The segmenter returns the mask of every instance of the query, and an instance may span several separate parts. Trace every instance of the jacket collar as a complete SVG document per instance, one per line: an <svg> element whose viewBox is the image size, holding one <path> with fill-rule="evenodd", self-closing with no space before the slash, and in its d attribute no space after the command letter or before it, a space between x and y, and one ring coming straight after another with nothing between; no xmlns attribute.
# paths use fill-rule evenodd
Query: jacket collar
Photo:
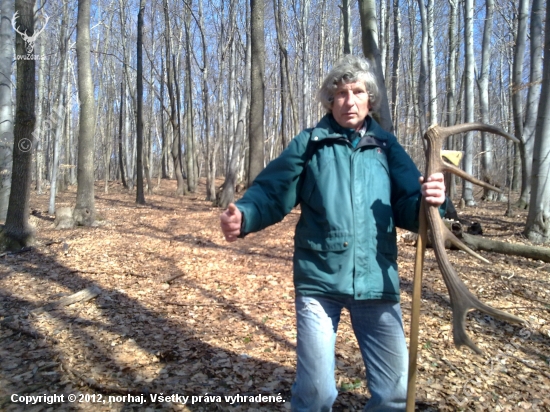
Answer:
<svg viewBox="0 0 550 412"><path fill-rule="evenodd" d="M313 134L317 136L319 141L326 138L339 138L344 137L349 139L356 131L353 129L348 129L339 125L331 113L327 113L313 129ZM367 130L365 135L374 136L378 139L386 141L388 139L387 132L370 116L368 116L364 119L367 123Z"/></svg>
<svg viewBox="0 0 550 412"><path fill-rule="evenodd" d="M318 138L314 140L322 140L326 138L344 138L348 139L355 133L355 129L350 129L340 126L334 118L332 114L328 113L323 117L312 131L312 135ZM387 141L388 139L387 133L369 114L365 119L367 123L367 128L365 136L373 136L382 141Z"/></svg>

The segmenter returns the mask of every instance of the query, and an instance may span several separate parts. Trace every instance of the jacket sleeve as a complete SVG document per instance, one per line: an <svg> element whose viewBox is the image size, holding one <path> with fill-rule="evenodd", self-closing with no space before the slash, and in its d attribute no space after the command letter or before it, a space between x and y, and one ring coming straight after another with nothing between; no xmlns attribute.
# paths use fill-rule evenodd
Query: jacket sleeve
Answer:
<svg viewBox="0 0 550 412"><path fill-rule="evenodd" d="M412 160L401 145L398 143L396 138L392 136L389 147L388 154L388 160L392 185L392 208L396 226L418 233L419 223L419 215L421 196L421 187L419 182L419 178L421 174ZM445 215L447 200L439 207L440 216Z"/></svg>
<svg viewBox="0 0 550 412"><path fill-rule="evenodd" d="M244 216L241 232L241 238L249 233L261 230L282 220L292 209L296 204L299 196L298 185L306 160L306 147L311 132L307 130L302 132L292 140L288 147L275 159L269 163L263 171L259 174L240 200L235 203Z"/></svg>

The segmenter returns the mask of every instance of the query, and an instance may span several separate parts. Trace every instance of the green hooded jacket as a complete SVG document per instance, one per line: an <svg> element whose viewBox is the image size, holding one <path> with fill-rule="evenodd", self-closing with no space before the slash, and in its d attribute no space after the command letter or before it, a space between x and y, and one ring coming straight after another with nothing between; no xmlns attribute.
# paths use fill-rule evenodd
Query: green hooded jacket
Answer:
<svg viewBox="0 0 550 412"><path fill-rule="evenodd" d="M397 264L396 226L417 232L420 200L419 172L409 156L393 135L383 130L373 118L367 117L367 131L354 149L351 141L358 134L350 129L343 129L329 113L324 116L315 128L304 130L292 140L288 147L262 171L236 205L243 214L241 236L258 231L282 220L299 203L301 207L301 215L295 231L294 278L296 293L303 295L351 296L357 299L383 299L399 301L399 282ZM308 144L315 145L314 150L308 149Z"/></svg>

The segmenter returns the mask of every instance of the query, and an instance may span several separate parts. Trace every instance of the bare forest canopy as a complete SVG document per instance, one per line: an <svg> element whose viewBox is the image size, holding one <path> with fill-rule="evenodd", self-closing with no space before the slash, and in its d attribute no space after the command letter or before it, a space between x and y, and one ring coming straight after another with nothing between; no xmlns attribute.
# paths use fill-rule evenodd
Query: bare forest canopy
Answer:
<svg viewBox="0 0 550 412"><path fill-rule="evenodd" d="M174 165L171 153L174 140L180 132L184 164L189 151L196 175L206 176L209 169L216 176L225 175L236 139L240 108L249 89L246 66L249 6L247 1L188 0L181 2L146 1L143 18L143 131L146 173L149 178L173 177ZM422 20L418 2L409 0L377 1L378 37L382 68L391 108L395 133L422 170L421 117L427 117L429 123L445 124L464 121L464 7L461 1L437 2L431 9L433 37L429 55L434 57L436 102L429 101L427 85L423 97L419 95L421 66ZM315 124L323 112L315 96L321 80L334 61L342 55L348 41L345 35L342 2L330 0L297 1L275 0L264 2L265 34L265 71L264 164L276 156L297 131ZM96 107L96 124L94 162L96 179L120 179L122 167L129 185L134 186L136 177L137 25L139 6L138 1L103 0L94 2L91 8L91 61ZM37 88L41 88L36 109L41 114L36 125L33 177L49 182L52 176L54 136L60 124L63 130L59 155L59 178L66 185L76 183L79 110L76 51L77 3L70 1L64 17L64 2L45 2L35 25L45 28L37 38L33 53L43 57L37 61ZM521 68L521 84L515 84L512 78L515 39L517 35L518 10L516 2L497 0L494 5L488 74L488 122L513 133L512 95L517 92L525 100L530 84L529 43L524 52L525 62ZM491 179L502 188L519 175L518 151L500 140L494 142ZM362 54L361 28L358 2L348 3L349 19L349 45L351 53ZM474 7L473 32L476 69L481 67L481 51L486 12L485 4L479 1ZM239 147L238 181L246 176L248 146L246 140ZM171 127L171 103L167 85L169 75L177 104L175 112L178 127ZM473 160L474 175L482 176L482 158L481 154ZM64 75L62 114L57 107L60 96L58 80ZM481 152L481 139L476 139L474 151ZM457 140L448 145L462 150L462 143ZM475 118L479 120L479 105L476 101ZM64 39L68 44L67 53L63 52ZM49 17L46 26L41 12ZM122 149L122 162L117 158ZM283 78L281 64L287 75Z"/></svg>

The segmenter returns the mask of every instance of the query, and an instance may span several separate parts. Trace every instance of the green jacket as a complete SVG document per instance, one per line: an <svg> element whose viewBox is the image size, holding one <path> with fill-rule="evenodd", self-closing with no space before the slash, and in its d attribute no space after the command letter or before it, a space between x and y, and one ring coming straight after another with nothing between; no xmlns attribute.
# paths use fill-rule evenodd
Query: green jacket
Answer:
<svg viewBox="0 0 550 412"><path fill-rule="evenodd" d="M245 194L236 204L244 216L241 236L260 230L282 220L298 202L301 206L301 216L296 227L294 259L294 282L297 294L305 295L352 296L356 299L384 299L399 301L399 282L397 264L396 226L417 232L420 197L419 172L411 159L393 135L383 130L374 119L367 117L367 131L354 149L349 138L356 132L341 127L330 114L323 117L315 128L305 130L295 137L286 149L260 173ZM306 148L310 140L316 147L312 154L308 154Z"/></svg>

